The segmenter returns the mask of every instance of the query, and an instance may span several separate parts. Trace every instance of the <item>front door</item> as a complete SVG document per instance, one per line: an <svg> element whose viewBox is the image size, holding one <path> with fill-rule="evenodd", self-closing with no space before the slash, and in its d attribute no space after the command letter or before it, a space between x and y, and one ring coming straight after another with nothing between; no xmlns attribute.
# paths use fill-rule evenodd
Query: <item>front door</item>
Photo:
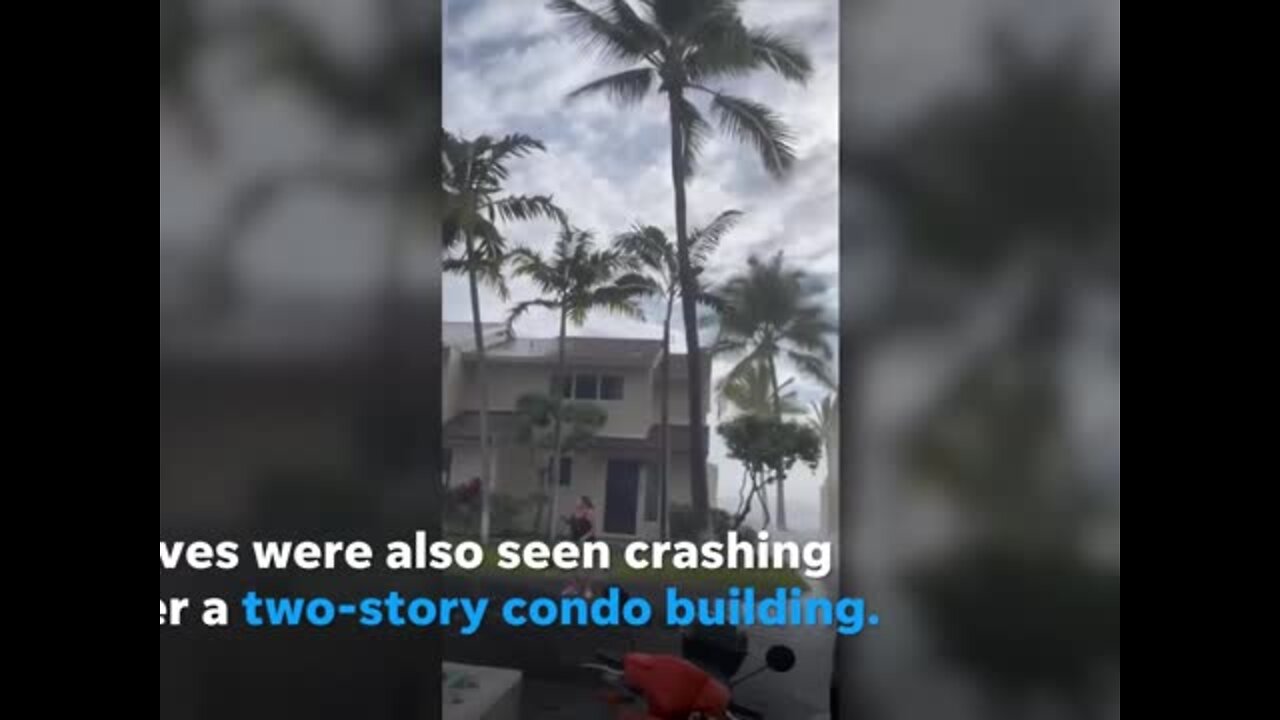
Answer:
<svg viewBox="0 0 1280 720"><path fill-rule="evenodd" d="M637 530L637 516L640 481L640 462L627 460L611 460L607 462L606 492L604 514L604 533L611 534L635 535Z"/></svg>

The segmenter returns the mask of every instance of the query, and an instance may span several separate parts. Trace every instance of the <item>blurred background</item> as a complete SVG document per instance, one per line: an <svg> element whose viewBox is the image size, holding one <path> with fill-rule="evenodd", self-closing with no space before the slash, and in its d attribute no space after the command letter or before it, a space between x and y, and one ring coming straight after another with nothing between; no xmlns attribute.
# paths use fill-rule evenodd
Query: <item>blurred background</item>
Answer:
<svg viewBox="0 0 1280 720"><path fill-rule="evenodd" d="M1118 0L1062 2L867 0L845 6L842 21L842 328L843 462L841 531L845 589L868 595L891 629L844 642L841 647L840 710L846 717L1099 718L1120 716L1120 5Z"/></svg>
<svg viewBox="0 0 1280 720"><path fill-rule="evenodd" d="M843 592L866 596L884 620L881 629L840 643L836 717L1119 718L1120 712L1120 4L1117 0L857 0L841 9L841 543ZM437 0L162 0L160 7L160 521L162 539L234 536L378 536L432 524L416 508L435 507L435 452L425 438L439 438L438 152L441 9ZM161 639L161 717L243 717L292 715L419 716L439 708L437 679L421 668L440 651L429 634L252 640L226 635L166 634ZM263 590L336 592L354 589L353 577L255 578ZM199 594L210 578L164 575L160 594Z"/></svg>
<svg viewBox="0 0 1280 720"><path fill-rule="evenodd" d="M439 251L440 6L431 0L160 0L160 524L162 540L341 538L378 540L438 528L435 474L439 432ZM441 711L438 637L430 633L377 633L335 628L324 633L189 629L161 632L160 713L162 718L433 717ZM237 596L249 588L264 594L351 596L384 591L393 581L379 573L255 573L242 569L228 575L161 573L161 597ZM397 579L404 592L433 579Z"/></svg>

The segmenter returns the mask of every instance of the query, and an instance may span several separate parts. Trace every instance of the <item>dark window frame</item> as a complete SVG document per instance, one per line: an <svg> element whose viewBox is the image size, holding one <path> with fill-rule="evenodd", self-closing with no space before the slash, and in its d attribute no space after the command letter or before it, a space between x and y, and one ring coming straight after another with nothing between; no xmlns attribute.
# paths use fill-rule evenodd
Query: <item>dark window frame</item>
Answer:
<svg viewBox="0 0 1280 720"><path fill-rule="evenodd" d="M599 399L605 401L623 401L625 398L625 380L623 375L617 374L600 374L598 380L598 391ZM612 387L616 389L615 393L606 394L606 387Z"/></svg>
<svg viewBox="0 0 1280 720"><path fill-rule="evenodd" d="M548 385L550 395L554 398L557 394L557 385L560 386L560 399L614 402L624 401L626 396L626 383L624 374L592 372L570 372L562 379L557 375L552 375ZM586 391L588 381L592 392ZM610 388L611 392L606 393L606 388Z"/></svg>
<svg viewBox="0 0 1280 720"><path fill-rule="evenodd" d="M578 373L574 375L573 390L573 398L579 400L600 400L600 384L601 376L596 373ZM590 395L585 391L584 382L590 382Z"/></svg>

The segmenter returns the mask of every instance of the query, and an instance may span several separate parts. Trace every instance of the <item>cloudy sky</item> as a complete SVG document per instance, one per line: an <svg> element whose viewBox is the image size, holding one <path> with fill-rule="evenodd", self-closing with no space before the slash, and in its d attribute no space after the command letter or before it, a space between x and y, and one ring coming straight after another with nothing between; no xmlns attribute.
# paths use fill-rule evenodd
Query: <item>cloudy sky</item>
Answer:
<svg viewBox="0 0 1280 720"><path fill-rule="evenodd" d="M551 193L576 224L606 239L640 221L671 229L673 210L665 110L661 97L653 96L637 107L620 110L601 97L565 103L565 94L587 81L620 69L589 56L573 43L554 14L541 3L498 0L446 0L444 34L444 120L446 128L465 136L525 132L545 141L549 152L515 164L508 187L512 193ZM796 134L797 163L791 176L780 183L767 176L754 152L723 136L708 143L701 172L689 189L690 225L697 226L731 207L746 213L742 223L725 239L709 270L714 280L739 270L751 254L770 254L784 249L789 260L831 280L831 316L837 314L835 285L838 269L838 4L835 0L745 1L741 12L749 24L768 26L802 41L811 54L816 72L804 87L761 73L724 87L737 94L765 101L781 112ZM816 526L818 481L808 470L799 470L788 488L792 526ZM660 337L660 323L625 320L602 313L591 318L576 334ZM506 235L515 244L545 249L552 243L556 227L547 221L507 226ZM443 288L445 320L466 322L471 316L462 279L448 278ZM717 440L711 448L712 461L720 465L723 504L735 501L740 470L726 458ZM555 336L555 319L549 314L531 314L516 326L523 336ZM495 321L505 318L505 305L492 293L483 299L483 317ZM517 282L512 287L514 301L536 295L531 287ZM803 396L817 397L818 388L802 387Z"/></svg>

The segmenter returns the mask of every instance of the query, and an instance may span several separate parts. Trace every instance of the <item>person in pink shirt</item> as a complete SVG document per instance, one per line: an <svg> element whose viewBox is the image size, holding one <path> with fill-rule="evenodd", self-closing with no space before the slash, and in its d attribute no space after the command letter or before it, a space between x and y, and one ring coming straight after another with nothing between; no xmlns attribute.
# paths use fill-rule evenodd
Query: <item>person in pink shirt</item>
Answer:
<svg viewBox="0 0 1280 720"><path fill-rule="evenodd" d="M582 495L572 514L563 518L568 527L570 538L574 543L582 543L595 539L595 508L589 496ZM594 594L591 585L589 576L584 573L570 581L568 586L562 591L562 595L581 595L590 599Z"/></svg>

